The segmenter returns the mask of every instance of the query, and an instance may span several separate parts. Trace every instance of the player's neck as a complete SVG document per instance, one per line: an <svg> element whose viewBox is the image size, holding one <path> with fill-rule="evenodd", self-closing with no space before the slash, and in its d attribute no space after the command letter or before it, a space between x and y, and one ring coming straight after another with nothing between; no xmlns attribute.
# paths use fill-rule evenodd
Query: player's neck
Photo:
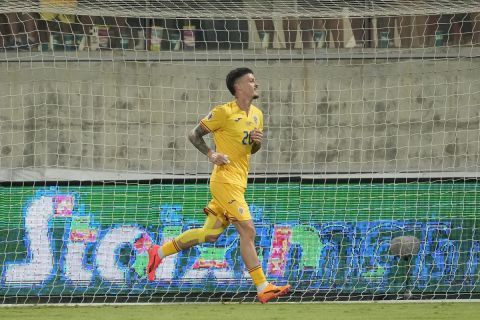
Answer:
<svg viewBox="0 0 480 320"><path fill-rule="evenodd" d="M238 106L241 110L246 112L248 114L249 112L252 100L253 99L243 98L238 98L237 96L236 101L236 102Z"/></svg>

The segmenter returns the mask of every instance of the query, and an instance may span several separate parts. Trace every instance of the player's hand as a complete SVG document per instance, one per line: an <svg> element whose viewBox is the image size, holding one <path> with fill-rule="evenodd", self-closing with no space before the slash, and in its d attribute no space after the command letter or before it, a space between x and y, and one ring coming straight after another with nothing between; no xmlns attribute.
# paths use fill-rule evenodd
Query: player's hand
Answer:
<svg viewBox="0 0 480 320"><path fill-rule="evenodd" d="M212 151L211 151L208 153L208 157L211 162L217 165L221 166L229 163L231 161L228 159L228 155L223 154Z"/></svg>
<svg viewBox="0 0 480 320"><path fill-rule="evenodd" d="M261 143L263 139L263 132L256 128L253 131L252 129L250 136L253 142L258 144L262 144Z"/></svg>

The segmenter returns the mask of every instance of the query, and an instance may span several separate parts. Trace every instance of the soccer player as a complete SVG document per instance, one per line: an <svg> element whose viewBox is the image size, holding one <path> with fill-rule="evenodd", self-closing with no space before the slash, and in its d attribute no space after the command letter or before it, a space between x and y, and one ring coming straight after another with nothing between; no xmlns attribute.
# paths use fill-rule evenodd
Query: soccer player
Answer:
<svg viewBox="0 0 480 320"><path fill-rule="evenodd" d="M291 285L277 286L267 281L256 252L254 243L256 232L249 209L244 197L244 193L246 189L250 155L255 153L260 149L263 136L263 113L256 107L251 102L258 97L257 89L258 85L251 69L245 68L238 68L229 72L226 78L227 89L235 96L235 100L213 108L209 114L189 133L188 137L192 144L201 152L215 165L210 178L210 190L213 197L204 210L206 220L202 228L188 230L179 235L175 239L160 246L155 244L148 250L149 260L147 267L148 280L155 281L155 272L163 258L204 242L215 242L231 222L234 225L240 237L240 251L244 262L256 287L259 301L266 304L271 299L287 294ZM203 136L209 133L213 134L216 150L210 149L204 141Z"/></svg>

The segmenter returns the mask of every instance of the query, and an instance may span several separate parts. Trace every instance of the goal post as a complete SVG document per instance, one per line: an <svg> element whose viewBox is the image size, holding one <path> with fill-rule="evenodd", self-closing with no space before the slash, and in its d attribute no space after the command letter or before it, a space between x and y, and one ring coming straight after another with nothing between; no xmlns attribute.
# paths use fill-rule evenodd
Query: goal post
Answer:
<svg viewBox="0 0 480 320"><path fill-rule="evenodd" d="M260 151L251 157L249 183L246 194L257 230L256 247L268 280L292 284L293 293L281 301L479 298L480 292L478 201L480 66L480 12L477 1L257 1L253 0L183 1L144 0L100 1L42 0L38 1L13 1L0 5L0 225L0 304L115 302L184 302L255 301L255 289L240 257L237 232L230 226L215 244L206 244L165 259L152 283L146 279L147 247L172 238L185 229L203 225L203 209L210 199L208 183L211 163L186 140L186 135L211 108L234 99L225 87L225 76L233 67L251 67L259 83L260 98L254 102L265 115L265 140Z"/></svg>

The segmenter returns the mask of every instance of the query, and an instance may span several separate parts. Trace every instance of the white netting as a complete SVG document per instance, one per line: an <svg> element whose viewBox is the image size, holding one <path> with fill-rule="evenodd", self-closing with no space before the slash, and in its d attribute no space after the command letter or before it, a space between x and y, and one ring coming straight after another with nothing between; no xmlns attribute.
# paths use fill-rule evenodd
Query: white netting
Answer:
<svg viewBox="0 0 480 320"><path fill-rule="evenodd" d="M77 0L77 6L64 5L72 1L66 1L45 1L41 7L38 1L10 1L3 3L0 12L38 12L40 8L63 13L73 13L89 15L93 12L97 15L103 16L158 17L168 18L189 17L208 18L217 17L240 18L262 18L266 16L285 17L336 17L345 13L354 17L375 16L373 15L388 16L449 14L457 13L478 12L478 1L474 0L455 1L415 0L364 0L337 1L303 0L269 0L265 1L255 0L193 0L189 1L161 0L117 0L99 1Z"/></svg>
<svg viewBox="0 0 480 320"><path fill-rule="evenodd" d="M0 301L14 303L28 301L253 301L255 291L240 258L236 233L229 229L216 244L205 245L166 260L153 284L145 279L146 245L172 238L183 230L203 224L202 210L209 200L207 178L212 166L186 139L186 135L212 107L233 99L225 86L225 76L233 67L251 66L260 85L261 98L255 102L265 115L265 141L261 151L251 158L251 182L246 195L257 225L257 245L263 268L271 281L292 283L295 300L400 298L477 297L480 293L478 223L475 217L478 200L480 97L480 17L477 1L44 1L10 1L0 6L0 206ZM411 256L396 254L399 242L416 247Z"/></svg>

